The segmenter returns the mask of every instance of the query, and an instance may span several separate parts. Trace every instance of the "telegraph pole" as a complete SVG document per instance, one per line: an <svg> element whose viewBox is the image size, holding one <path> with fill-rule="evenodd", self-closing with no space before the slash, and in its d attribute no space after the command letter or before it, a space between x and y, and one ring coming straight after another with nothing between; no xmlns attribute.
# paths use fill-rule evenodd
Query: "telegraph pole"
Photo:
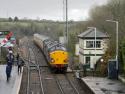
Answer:
<svg viewBox="0 0 125 94"><path fill-rule="evenodd" d="M64 35L65 45L68 50L68 0L63 0L63 19L65 23L65 24L64 27L65 25Z"/></svg>
<svg viewBox="0 0 125 94"><path fill-rule="evenodd" d="M68 0L66 0L66 41L67 51L68 49Z"/></svg>

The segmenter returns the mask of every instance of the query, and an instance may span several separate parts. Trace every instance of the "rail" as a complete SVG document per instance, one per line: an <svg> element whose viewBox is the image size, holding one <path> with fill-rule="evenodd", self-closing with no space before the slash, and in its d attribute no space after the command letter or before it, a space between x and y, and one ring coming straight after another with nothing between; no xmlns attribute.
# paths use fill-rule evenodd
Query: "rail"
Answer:
<svg viewBox="0 0 125 94"><path fill-rule="evenodd" d="M42 90L42 94L45 94L43 86L43 82L41 76L40 68L37 60L37 55L35 55L35 53L32 48L33 54L34 52L35 59L37 66L39 76L41 89Z"/></svg>
<svg viewBox="0 0 125 94"><path fill-rule="evenodd" d="M73 89L76 93L76 94L80 94L78 90L77 90L72 82L73 81L70 81L66 74L64 74L67 80Z"/></svg>
<svg viewBox="0 0 125 94"><path fill-rule="evenodd" d="M24 59L27 61L28 61L27 65L28 75L27 81L28 79L27 86L27 94L30 94L30 88L31 90L30 85L30 77L31 67L37 67L35 69L37 70L40 83L40 86L42 94L45 94L43 86L43 82L41 76L40 67L37 60L37 56L36 56L34 51L32 50L34 49L29 46L29 40L27 46L28 48L28 59ZM31 49L34 55L35 61L35 63L31 61L31 51L30 51Z"/></svg>
<svg viewBox="0 0 125 94"><path fill-rule="evenodd" d="M55 75L53 75L59 88L62 94L66 94L65 93L58 79Z"/></svg>
<svg viewBox="0 0 125 94"><path fill-rule="evenodd" d="M74 92L74 94L80 94L79 91L75 88L74 84L70 81L66 74L62 74L62 76L64 76L66 80L67 81ZM65 91L62 86L59 79L56 75L57 74L54 75L53 73L54 79L55 79L58 86L62 94L66 94Z"/></svg>

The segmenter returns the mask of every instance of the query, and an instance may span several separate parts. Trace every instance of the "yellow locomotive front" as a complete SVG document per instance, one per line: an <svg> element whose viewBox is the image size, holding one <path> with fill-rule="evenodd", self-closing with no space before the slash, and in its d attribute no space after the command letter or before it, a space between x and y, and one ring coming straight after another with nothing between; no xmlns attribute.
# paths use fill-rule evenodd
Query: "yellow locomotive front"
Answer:
<svg viewBox="0 0 125 94"><path fill-rule="evenodd" d="M50 64L52 68L63 71L66 71L68 64L68 55L67 51L61 50L57 50L55 51L50 53L50 57L51 59Z"/></svg>
<svg viewBox="0 0 125 94"><path fill-rule="evenodd" d="M58 71L65 72L67 70L68 64L68 52L67 52L65 47L64 46L64 45L60 44L62 43L59 43L56 41L53 42L53 41L49 42L48 41L46 48L47 49L46 53L48 52L48 55L46 54L47 57L49 65L50 65L53 71Z"/></svg>

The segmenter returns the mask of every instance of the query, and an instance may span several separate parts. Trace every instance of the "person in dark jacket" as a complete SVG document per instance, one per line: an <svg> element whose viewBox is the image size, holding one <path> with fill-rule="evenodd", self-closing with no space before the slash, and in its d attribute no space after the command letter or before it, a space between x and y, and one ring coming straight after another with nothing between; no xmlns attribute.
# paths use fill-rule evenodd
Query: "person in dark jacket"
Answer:
<svg viewBox="0 0 125 94"><path fill-rule="evenodd" d="M7 62L7 65L10 66L10 76L11 74L12 66L14 62L14 56L12 52L13 51L9 51L9 53L8 53L6 58Z"/></svg>
<svg viewBox="0 0 125 94"><path fill-rule="evenodd" d="M6 70L7 82L9 81L11 71L11 67L7 65L6 68Z"/></svg>
<svg viewBox="0 0 125 94"><path fill-rule="evenodd" d="M20 55L19 57L19 53L18 52L16 58L18 62Z"/></svg>
<svg viewBox="0 0 125 94"><path fill-rule="evenodd" d="M9 63L11 66L14 62L14 56L12 51L8 51L10 52L8 53L6 59L8 64Z"/></svg>
<svg viewBox="0 0 125 94"><path fill-rule="evenodd" d="M18 73L19 75L22 71L22 66L24 65L24 61L21 59L19 59L17 63L18 67Z"/></svg>

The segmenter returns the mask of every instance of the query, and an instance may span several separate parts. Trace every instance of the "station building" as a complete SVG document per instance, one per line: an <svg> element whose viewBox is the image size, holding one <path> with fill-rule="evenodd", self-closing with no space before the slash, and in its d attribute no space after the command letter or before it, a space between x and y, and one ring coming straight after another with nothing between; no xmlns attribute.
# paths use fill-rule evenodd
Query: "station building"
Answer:
<svg viewBox="0 0 125 94"><path fill-rule="evenodd" d="M95 34L95 29L89 29L87 30L79 35L78 34L79 42L79 63L84 65L88 65L90 69L91 68L94 68L94 66L99 59L104 55L108 47L109 41L109 36L106 34L102 32L101 32L97 29ZM95 44L96 42L96 46Z"/></svg>

